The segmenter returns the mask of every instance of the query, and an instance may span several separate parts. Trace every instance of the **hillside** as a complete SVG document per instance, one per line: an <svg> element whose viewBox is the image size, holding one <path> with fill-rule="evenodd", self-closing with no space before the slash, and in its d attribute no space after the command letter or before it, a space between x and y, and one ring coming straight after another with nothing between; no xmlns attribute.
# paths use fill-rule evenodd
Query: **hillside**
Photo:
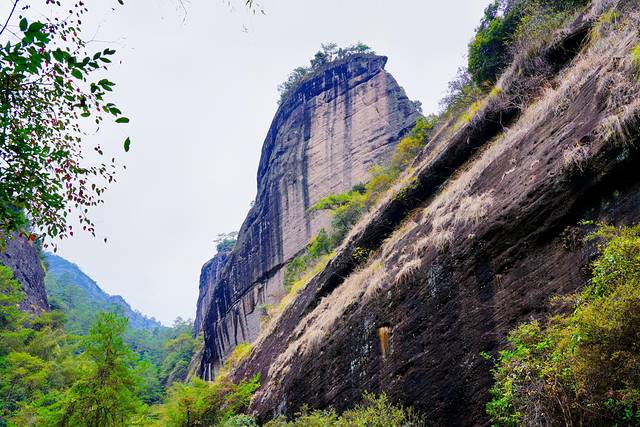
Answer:
<svg viewBox="0 0 640 427"><path fill-rule="evenodd" d="M351 230L340 246L302 278L261 331L245 361L231 374L237 381L261 374L262 384L252 399L251 410L262 419L294 414L302 407L348 409L361 400L364 392L386 393L391 399L416 408L437 425L487 425L485 406L491 399L492 365L488 360L499 355L512 328L533 318L541 321L559 309L551 304L555 296L578 292L589 280L589 265L598 254L596 242L588 238L597 223L633 226L640 215L640 181L637 172L640 85L638 81L638 9L634 1L612 1L566 2L540 9L542 14L529 21L522 18L536 2L506 2L504 16L489 8L476 43L486 43L509 19L520 20L539 32L526 34L521 51L497 60L496 82L487 86L488 51L480 65L473 63L475 45L471 45L470 71L484 85L477 88L480 95L453 114L444 114L414 162ZM354 191L332 198L327 207L348 206L357 195ZM205 353L216 354L216 338L205 333ZM216 324L206 317L204 331ZM212 305L209 315L222 311Z"/></svg>
<svg viewBox="0 0 640 427"><path fill-rule="evenodd" d="M85 335L97 312L107 311L119 314L127 318L131 328L141 330L151 330L164 327L153 318L149 318L131 307L122 297L117 295L113 296L108 294L101 289L95 281L88 276L76 265L59 256L48 253L44 256L47 267L45 279L46 288L52 308L62 310L67 318L68 332Z"/></svg>

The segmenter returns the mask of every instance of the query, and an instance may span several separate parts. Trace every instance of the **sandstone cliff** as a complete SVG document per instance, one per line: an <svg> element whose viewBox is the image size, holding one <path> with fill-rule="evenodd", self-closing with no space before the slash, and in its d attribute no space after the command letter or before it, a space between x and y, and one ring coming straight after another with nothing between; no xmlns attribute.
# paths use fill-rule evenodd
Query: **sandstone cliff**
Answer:
<svg viewBox="0 0 640 427"><path fill-rule="evenodd" d="M21 284L26 296L25 300L21 303L21 308L28 311L37 312L44 310L49 310L48 301L44 281L45 274L40 261L39 252L35 244L22 236L15 235L12 239L7 239L5 250L0 250L0 263L9 267L13 270L15 279Z"/></svg>
<svg viewBox="0 0 640 427"><path fill-rule="evenodd" d="M221 265L220 260L213 260L202 270L197 320L204 333L205 345L201 374L208 379L237 343L256 339L260 329L260 313L258 304L278 302L283 296L283 267L302 250L318 231L329 224L327 215L310 216L307 209L318 200L332 193L344 192L367 179L369 167L386 162L400 138L412 128L419 114L391 75L384 70L387 57L371 55L355 55L327 65L302 81L281 103L264 142L257 180L258 188L256 201L240 230L235 249Z"/></svg>
<svg viewBox="0 0 640 427"><path fill-rule="evenodd" d="M252 409L263 419L282 414L291 415L302 406L348 408L360 400L363 391L385 392L394 400L424 411L433 425L488 425L484 410L491 381L491 364L481 357L480 352L494 353L504 345L507 332L520 322L548 313L550 296L572 292L586 282L594 248L582 238L592 229L582 219L624 224L637 222L640 215L640 152L640 83L630 50L639 43L637 18L600 37L587 37L601 12L622 2L596 1L591 9L580 16L537 53L518 56L491 93L479 106L470 120L454 120L440 128L415 163L415 172L405 177L406 184L381 202L350 234L333 259L307 285L256 343L251 355L234 373L235 380L262 373L262 386L252 400ZM366 262L353 253L363 248L373 251Z"/></svg>
<svg viewBox="0 0 640 427"><path fill-rule="evenodd" d="M228 256L229 252L220 252L214 256L211 260L204 264L201 270L199 285L199 295L197 303L196 317L194 323L194 337L203 330L205 312L206 314L214 298L213 294L214 286L220 279L221 273Z"/></svg>

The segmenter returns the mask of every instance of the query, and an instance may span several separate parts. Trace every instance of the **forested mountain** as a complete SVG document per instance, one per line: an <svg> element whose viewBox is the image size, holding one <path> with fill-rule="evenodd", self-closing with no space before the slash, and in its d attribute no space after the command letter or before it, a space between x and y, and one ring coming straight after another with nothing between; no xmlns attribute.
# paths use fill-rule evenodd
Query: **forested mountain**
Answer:
<svg viewBox="0 0 640 427"><path fill-rule="evenodd" d="M113 312L129 319L129 327L141 330L147 330L162 329L163 327L156 319L150 318L135 310L120 296L112 296L103 291L94 280L87 275L76 265L59 256L46 252L45 257L47 268L45 279L45 286L52 308L63 310L67 318L67 329L69 333L82 334L86 333L96 314L101 311Z"/></svg>

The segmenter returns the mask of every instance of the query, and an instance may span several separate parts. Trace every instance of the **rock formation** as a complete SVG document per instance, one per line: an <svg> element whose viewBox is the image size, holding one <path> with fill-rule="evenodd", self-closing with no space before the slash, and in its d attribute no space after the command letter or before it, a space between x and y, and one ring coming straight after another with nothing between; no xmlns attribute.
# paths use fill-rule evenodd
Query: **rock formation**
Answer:
<svg viewBox="0 0 640 427"><path fill-rule="evenodd" d="M228 257L229 252L218 252L213 258L203 265L200 276L199 287L199 295L197 305L196 317L194 323L194 337L203 330L204 321L204 317L208 310L213 300L213 293L214 285L220 280L221 272Z"/></svg>
<svg viewBox="0 0 640 427"><path fill-rule="evenodd" d="M363 391L386 392L391 399L423 411L432 425L488 425L484 407L489 398L492 364L481 357L481 352L495 353L504 346L507 332L520 322L541 317L553 309L548 300L554 295L570 293L585 284L596 248L584 238L592 229L583 219L621 224L637 222L640 215L640 174L636 173L640 159L640 82L629 50L640 42L636 22L623 25L613 32L588 40L588 34L603 9L599 1L536 53L519 56L469 120L453 120L440 128L416 161L407 181L412 184L385 199L353 230L328 265L312 279L257 342L251 354L232 375L237 380L261 373L262 385L252 400L251 409L262 418L295 413L300 407L345 409L360 401ZM367 261L353 253L363 248L372 250ZM280 233L302 230L293 220ZM252 217L259 222L260 211Z"/></svg>
<svg viewBox="0 0 640 427"><path fill-rule="evenodd" d="M49 310L48 301L44 281L45 274L40 261L39 252L34 242L16 234L11 239L7 239L4 251L0 250L0 263L7 266L12 269L16 280L21 284L26 296L25 300L21 303L21 308L26 311L37 312L44 310Z"/></svg>
<svg viewBox="0 0 640 427"><path fill-rule="evenodd" d="M278 302L285 293L283 287L283 269L286 263L302 251L312 237L329 224L327 215L309 215L307 211L312 204L329 194L347 191L355 185L366 181L370 167L387 161L400 138L413 127L419 113L392 76L384 70L387 58L373 55L354 55L327 65L302 81L281 103L264 142L257 178L258 191L256 200L241 228L235 249L225 260L215 258L202 268L197 323L204 333L205 345L201 374L208 379L237 343L254 339L260 331L260 305Z"/></svg>

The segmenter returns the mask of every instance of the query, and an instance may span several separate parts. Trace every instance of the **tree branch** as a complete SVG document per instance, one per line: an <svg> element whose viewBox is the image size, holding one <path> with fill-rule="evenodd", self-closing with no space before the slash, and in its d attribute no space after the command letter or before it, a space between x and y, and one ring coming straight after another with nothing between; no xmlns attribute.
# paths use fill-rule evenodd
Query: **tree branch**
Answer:
<svg viewBox="0 0 640 427"><path fill-rule="evenodd" d="M19 1L20 0L15 0L12 8L4 24L4 25L0 31L0 36L4 32L8 25L10 21L10 20L14 13L16 8Z"/></svg>

